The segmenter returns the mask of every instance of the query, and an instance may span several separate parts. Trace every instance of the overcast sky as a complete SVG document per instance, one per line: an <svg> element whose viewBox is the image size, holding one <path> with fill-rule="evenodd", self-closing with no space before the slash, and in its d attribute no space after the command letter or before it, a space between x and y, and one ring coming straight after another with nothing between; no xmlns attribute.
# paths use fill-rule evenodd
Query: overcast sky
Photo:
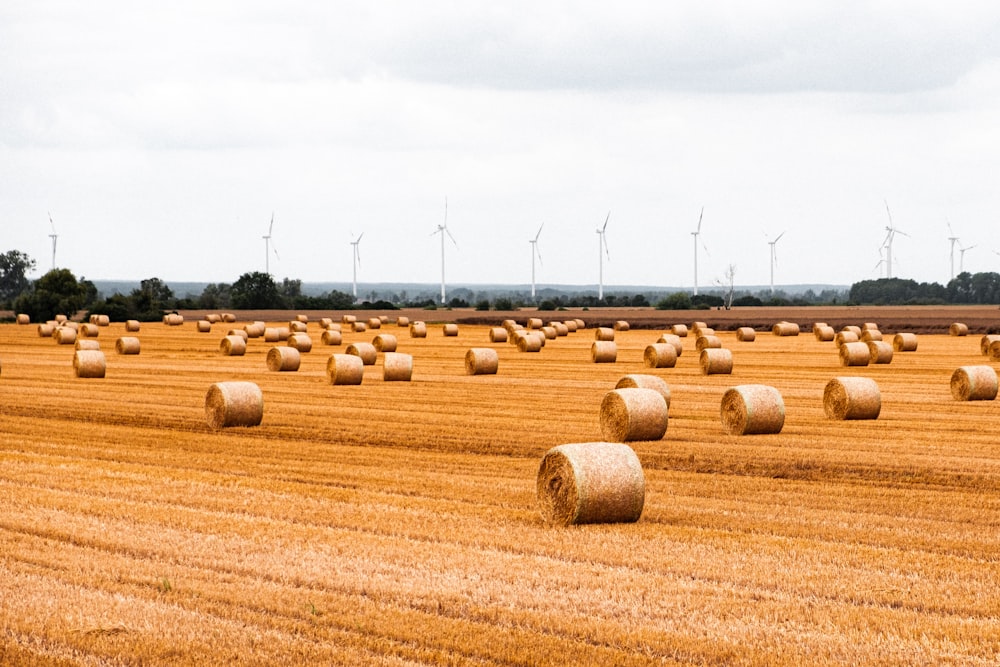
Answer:
<svg viewBox="0 0 1000 667"><path fill-rule="evenodd" d="M440 282L441 244L433 232L445 219L458 245L446 244L448 283L529 283L532 239L541 226L539 283L597 285L599 228L609 213L604 285L692 286L694 232L703 206L698 285L709 288L733 263L738 286L769 284L769 239L779 235L775 283L849 283L884 275L879 252L890 216L901 233L893 242L893 275L944 284L950 277L950 221L968 271L1000 271L1000 5L993 2L351 2L6 2L0 3L0 251L19 248L37 259L40 273L51 268L50 213L58 236L57 264L89 278L232 282L244 272L265 269L265 234L274 212L272 275L314 281L350 281L352 235L361 234L359 281Z"/></svg>

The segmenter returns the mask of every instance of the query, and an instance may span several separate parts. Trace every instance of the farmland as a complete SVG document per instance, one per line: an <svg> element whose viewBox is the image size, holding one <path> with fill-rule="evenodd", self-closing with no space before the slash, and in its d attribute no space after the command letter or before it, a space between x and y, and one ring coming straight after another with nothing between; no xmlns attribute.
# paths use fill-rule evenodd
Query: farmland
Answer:
<svg viewBox="0 0 1000 667"><path fill-rule="evenodd" d="M265 357L274 344L250 338L245 356L223 358L217 350L228 324L199 334L190 319L178 327L143 323L139 356L114 354L122 323L102 327L98 338L107 358L107 378L77 379L72 370L73 349L37 335L35 326L0 325L0 663L18 665L130 664L615 665L678 664L821 664L992 665L1000 661L1000 401L953 401L948 381L957 366L991 363L979 353L979 335L921 334L917 352L896 354L891 364L842 369L834 344L758 332L755 342L739 342L730 330L716 333L733 353L733 375L704 376L690 336L675 368L643 369L643 351L660 333L650 328L617 333L617 363L590 363L591 328L552 340L537 354L489 342L485 324L461 324L458 337L444 337L439 324L429 324L427 339L410 339L404 327L383 326L413 358L412 382L383 382L380 359L358 386L332 386L326 377L326 358L353 342L370 342L379 331L345 332L341 346L322 346L317 323L308 324L314 345L295 373L268 372ZM635 524L552 527L541 522L534 483L541 456L554 445L600 440L600 400L623 374L650 371L671 386L670 423L663 441L632 443L647 476L645 510ZM770 384L783 395L787 417L779 435L725 436L718 417L721 397L731 385ZM211 430L204 419L208 386L224 380L253 380L264 392L265 412L259 428ZM824 415L822 396L826 381L845 374L874 378L882 391L882 415L875 421L834 422ZM469 347L497 347L499 374L467 377L463 359ZM879 317L854 311L854 324ZM934 319L917 310L898 317Z"/></svg>

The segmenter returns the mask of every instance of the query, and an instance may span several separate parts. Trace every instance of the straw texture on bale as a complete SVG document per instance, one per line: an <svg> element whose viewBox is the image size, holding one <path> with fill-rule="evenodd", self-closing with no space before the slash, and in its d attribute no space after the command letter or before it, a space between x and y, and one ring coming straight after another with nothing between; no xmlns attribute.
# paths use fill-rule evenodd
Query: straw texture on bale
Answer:
<svg viewBox="0 0 1000 667"><path fill-rule="evenodd" d="M333 323L333 319L329 317L321 317L319 321L320 328L324 330L329 328Z"/></svg>
<svg viewBox="0 0 1000 667"><path fill-rule="evenodd" d="M292 333L289 327L286 326L277 328L279 342L284 342L288 340Z"/></svg>
<svg viewBox="0 0 1000 667"><path fill-rule="evenodd" d="M690 327L693 333L697 334L699 330L704 329L702 328L707 328L707 323L703 321L693 321Z"/></svg>
<svg viewBox="0 0 1000 667"><path fill-rule="evenodd" d="M654 389L632 387L613 390L604 395L600 410L600 421L602 436L606 441L619 442L661 440L668 427L668 406L662 394Z"/></svg>
<svg viewBox="0 0 1000 667"><path fill-rule="evenodd" d="M216 313L212 313L206 315L204 319L208 320L212 324L218 323L223 321L222 317Z"/></svg>
<svg viewBox="0 0 1000 667"><path fill-rule="evenodd" d="M75 343L75 350L99 350L101 349L99 341L90 339L84 339L78 338Z"/></svg>
<svg viewBox="0 0 1000 667"><path fill-rule="evenodd" d="M575 322L577 326L577 329L582 329L586 328L586 324L585 321L580 318L575 318Z"/></svg>
<svg viewBox="0 0 1000 667"><path fill-rule="evenodd" d="M751 327L739 327L736 331L736 340L742 342L752 342L755 340L756 334L755 330Z"/></svg>
<svg viewBox="0 0 1000 667"><path fill-rule="evenodd" d="M772 326L772 331L773 335L780 336L798 336L800 332L800 328L797 323L781 321Z"/></svg>
<svg viewBox="0 0 1000 667"><path fill-rule="evenodd" d="M543 326L540 330L546 339L551 340L556 339L558 335L555 327L549 326Z"/></svg>
<svg viewBox="0 0 1000 667"><path fill-rule="evenodd" d="M681 356L683 351L683 342L681 341L681 337L675 334L668 333L660 336L656 343L661 344L671 344L675 349L677 358Z"/></svg>
<svg viewBox="0 0 1000 667"><path fill-rule="evenodd" d="M58 344L63 345L73 344L77 339L77 330L67 327L60 327L55 330L54 336Z"/></svg>
<svg viewBox="0 0 1000 667"><path fill-rule="evenodd" d="M823 402L825 414L829 418L839 420L864 420L877 419L881 410L881 397L879 387L873 379L861 377L835 377L828 382L824 389Z"/></svg>
<svg viewBox="0 0 1000 667"><path fill-rule="evenodd" d="M297 314L296 316L296 320L303 323L308 323L309 319L308 315L306 314Z"/></svg>
<svg viewBox="0 0 1000 667"><path fill-rule="evenodd" d="M80 325L78 333L86 337L99 337L99 327L95 324L88 323L84 323Z"/></svg>
<svg viewBox="0 0 1000 667"><path fill-rule="evenodd" d="M953 372L950 383L951 392L955 400L963 401L992 400L996 398L998 391L998 377L996 371L990 366L982 365L960 367Z"/></svg>
<svg viewBox="0 0 1000 667"><path fill-rule="evenodd" d="M249 427L258 426L262 421L264 409L263 395L259 387L253 382L241 381L218 382L211 386L206 394L205 405L206 420L209 426L214 429L233 427Z"/></svg>
<svg viewBox="0 0 1000 667"><path fill-rule="evenodd" d="M352 323L352 328L354 332L365 332L367 329L367 323L360 321L356 321Z"/></svg>
<svg viewBox="0 0 1000 667"><path fill-rule="evenodd" d="M382 320L377 317L372 317L367 320L367 324L369 329L380 329L382 324Z"/></svg>
<svg viewBox="0 0 1000 667"><path fill-rule="evenodd" d="M183 324L184 320L183 316L177 313L170 313L164 316L164 323L170 326L179 326Z"/></svg>
<svg viewBox="0 0 1000 667"><path fill-rule="evenodd" d="M869 364L888 364L892 362L893 356L893 346L887 342L879 340L880 341L870 341L866 343L869 350Z"/></svg>
<svg viewBox="0 0 1000 667"><path fill-rule="evenodd" d="M992 361L1000 361L1000 341L995 341L990 344L987 356Z"/></svg>
<svg viewBox="0 0 1000 667"><path fill-rule="evenodd" d="M17 314L16 319L17 324L22 325L26 325L30 324L30 316L25 313Z"/></svg>
<svg viewBox="0 0 1000 667"><path fill-rule="evenodd" d="M549 450L542 459L537 476L536 487L539 510L543 520L549 524L562 526L596 523L632 523L640 520L645 498L645 481L641 464L636 454L628 445L621 443L592 442L560 445Z"/></svg>
<svg viewBox="0 0 1000 667"><path fill-rule="evenodd" d="M105 314L98 314L96 318L95 324L100 327L106 327L110 325L110 317Z"/></svg>
<svg viewBox="0 0 1000 667"><path fill-rule="evenodd" d="M687 337L688 333L688 327L684 324L674 324L671 328L672 334L682 338Z"/></svg>
<svg viewBox="0 0 1000 667"><path fill-rule="evenodd" d="M862 333L861 327L854 325L848 325L844 327L843 326L842 331L846 332L850 332L857 336L859 340Z"/></svg>
<svg viewBox="0 0 1000 667"><path fill-rule="evenodd" d="M223 338L220 344L220 352L225 356L243 356L246 351L246 341L242 336L234 335L230 335Z"/></svg>
<svg viewBox="0 0 1000 667"><path fill-rule="evenodd" d="M666 343L658 343L646 346L643 357L644 366L648 368L672 368L676 365L677 357L676 349L672 344Z"/></svg>
<svg viewBox="0 0 1000 667"><path fill-rule="evenodd" d="M873 329L863 329L860 339L863 342L882 341L883 339L882 333L880 331Z"/></svg>
<svg viewBox="0 0 1000 667"><path fill-rule="evenodd" d="M349 354L334 354L329 357L327 364L327 374L332 385L361 385L364 373L364 364L361 358L355 355Z"/></svg>
<svg viewBox="0 0 1000 667"><path fill-rule="evenodd" d="M396 321L397 327L409 327L409 318L405 316L399 316Z"/></svg>
<svg viewBox="0 0 1000 667"><path fill-rule="evenodd" d="M377 351L373 344L362 342L358 342L350 345L346 348L346 354L358 357L362 360L363 365L375 365L377 358Z"/></svg>
<svg viewBox="0 0 1000 667"><path fill-rule="evenodd" d="M207 320L199 320L196 324L196 330L201 333L207 333L211 332L212 327L212 323Z"/></svg>
<svg viewBox="0 0 1000 667"><path fill-rule="evenodd" d="M54 320L58 323L63 323L67 321L68 317L64 314L57 314L54 316Z"/></svg>
<svg viewBox="0 0 1000 667"><path fill-rule="evenodd" d="M263 336L265 342L279 342L279 329L275 327L266 327Z"/></svg>
<svg viewBox="0 0 1000 667"><path fill-rule="evenodd" d="M700 352L705 349L718 348L722 348L722 342L720 338L713 334L708 335L699 335L696 340L696 350Z"/></svg>
<svg viewBox="0 0 1000 667"><path fill-rule="evenodd" d="M412 338L425 338L427 334L427 328L425 323L421 321L414 321L409 326L409 333Z"/></svg>
<svg viewBox="0 0 1000 667"><path fill-rule="evenodd" d="M381 324L386 324L390 321L388 315L379 315L378 318L380 320Z"/></svg>
<svg viewBox="0 0 1000 667"><path fill-rule="evenodd" d="M294 347L288 346L278 346L270 348L266 356L266 364L269 371L282 372L293 372L299 369L301 362L301 356L299 350Z"/></svg>
<svg viewBox="0 0 1000 667"><path fill-rule="evenodd" d="M342 323L347 324L351 324L356 323L357 319L355 315L345 314L342 317Z"/></svg>
<svg viewBox="0 0 1000 667"><path fill-rule="evenodd" d="M395 335L389 334L379 334L373 338L373 344L378 352L388 353L395 352L397 348L397 339Z"/></svg>
<svg viewBox="0 0 1000 667"><path fill-rule="evenodd" d="M241 338L246 342L248 340L249 336L245 330L241 329L229 329L226 334L228 336L237 336Z"/></svg>
<svg viewBox="0 0 1000 667"><path fill-rule="evenodd" d="M606 327L598 327L595 331L595 341L614 341L615 337L615 333L614 329Z"/></svg>
<svg viewBox="0 0 1000 667"><path fill-rule="evenodd" d="M812 330L817 341L826 342L834 341L836 336L835 330L831 327L827 325L820 326L815 326Z"/></svg>
<svg viewBox="0 0 1000 667"><path fill-rule="evenodd" d="M503 343L508 341L508 331L502 327L492 327L489 332L489 338L490 342L499 343Z"/></svg>
<svg viewBox="0 0 1000 667"><path fill-rule="evenodd" d="M459 330L458 324L454 323L445 323L442 328L443 335L447 337L451 337L458 336Z"/></svg>
<svg viewBox="0 0 1000 667"><path fill-rule="evenodd" d="M117 354L124 355L136 355L140 354L141 346L140 339L132 336L125 336L117 338L115 345L115 350Z"/></svg>
<svg viewBox="0 0 1000 667"><path fill-rule="evenodd" d="M519 332L515 337L514 341L517 347L520 352L539 352L543 346L544 336L538 333L529 331Z"/></svg>
<svg viewBox="0 0 1000 667"><path fill-rule="evenodd" d="M855 366L867 366L870 361L870 351L867 344L859 341L845 343L839 347L839 354L841 365L850 367Z"/></svg>
<svg viewBox="0 0 1000 667"><path fill-rule="evenodd" d="M543 320L540 318L529 318L527 321L527 329L531 330L538 329L542 328L543 324Z"/></svg>
<svg viewBox="0 0 1000 667"><path fill-rule="evenodd" d="M659 392L664 399L669 410L671 395L669 385L661 378L657 376L648 374L630 374L622 377L616 384L615 389L634 388L638 388L651 389Z"/></svg>
<svg viewBox="0 0 1000 667"><path fill-rule="evenodd" d="M501 326L510 334L517 329L521 328L515 320L511 319L506 319L501 322Z"/></svg>
<svg viewBox="0 0 1000 667"><path fill-rule="evenodd" d="M564 322L564 326L566 327L568 332L571 333L576 332L578 328L577 324L575 320L568 320Z"/></svg>
<svg viewBox="0 0 1000 667"><path fill-rule="evenodd" d="M465 369L467 375L491 375L498 373L499 360L498 353L493 348L471 348L466 352L465 359Z"/></svg>
<svg viewBox="0 0 1000 667"><path fill-rule="evenodd" d="M287 345L295 349L301 353L307 353L311 352L313 345L311 337L305 333L293 333L288 337Z"/></svg>
<svg viewBox="0 0 1000 667"><path fill-rule="evenodd" d="M706 327L701 327L696 331L694 332L696 337L710 336L716 334L715 329L710 327L704 326Z"/></svg>
<svg viewBox="0 0 1000 667"><path fill-rule="evenodd" d="M291 320L288 324L288 328L291 333L299 333L306 332L308 328L306 323L298 320Z"/></svg>
<svg viewBox="0 0 1000 667"><path fill-rule="evenodd" d="M52 337L56 328L51 325L46 323L44 324L39 324L36 329L39 337Z"/></svg>
<svg viewBox="0 0 1000 667"><path fill-rule="evenodd" d="M1000 341L1000 335L992 334L985 334L981 339L981 353L985 356L989 355L990 351L990 347L993 342Z"/></svg>
<svg viewBox="0 0 1000 667"><path fill-rule="evenodd" d="M80 323L72 321L63 320L57 324L61 327L67 327L79 331Z"/></svg>
<svg viewBox="0 0 1000 667"><path fill-rule="evenodd" d="M262 321L255 321L255 322L244 325L244 329L249 338L258 338L264 335L266 328L266 323Z"/></svg>
<svg viewBox="0 0 1000 667"><path fill-rule="evenodd" d="M338 322L332 322L327 326L322 328L325 330L334 330L340 332L344 331L343 330L342 324Z"/></svg>
<svg viewBox="0 0 1000 667"><path fill-rule="evenodd" d="M322 342L326 345L340 345L342 342L342 335L341 331L330 329L325 329L321 335Z"/></svg>
<svg viewBox="0 0 1000 667"><path fill-rule="evenodd" d="M950 325L949 330L949 334L953 336L964 336L968 335L969 331L968 327L965 323L955 322Z"/></svg>
<svg viewBox="0 0 1000 667"><path fill-rule="evenodd" d="M79 350L74 353L73 366L76 377L81 378L104 378L106 373L106 361L103 352L99 350Z"/></svg>
<svg viewBox="0 0 1000 667"><path fill-rule="evenodd" d="M731 350L723 348L707 348L700 351L699 362L703 374L707 375L724 374L731 374L733 369L733 359Z"/></svg>
<svg viewBox="0 0 1000 667"><path fill-rule="evenodd" d="M395 352L385 352L383 359L383 382L398 381L407 382L411 381L413 369L413 358L410 354Z"/></svg>
<svg viewBox="0 0 1000 667"><path fill-rule="evenodd" d="M556 330L556 335L560 337L567 336L569 332L568 326L562 322L552 322L548 325Z"/></svg>
<svg viewBox="0 0 1000 667"><path fill-rule="evenodd" d="M591 358L593 363L614 363L617 358L617 347L614 341L597 340L593 342L591 348Z"/></svg>
<svg viewBox="0 0 1000 667"><path fill-rule="evenodd" d="M866 330L879 330L877 323L873 322L866 322L861 325L862 332Z"/></svg>
<svg viewBox="0 0 1000 667"><path fill-rule="evenodd" d="M914 333L897 333L893 338L893 347L895 351L906 352L916 351L918 343L917 335Z"/></svg>
<svg viewBox="0 0 1000 667"><path fill-rule="evenodd" d="M752 384L733 387L727 390L723 396L720 409L722 422L725 432L732 435L771 434L780 433L783 427L785 416L784 402L779 391L772 386Z"/></svg>
<svg viewBox="0 0 1000 667"><path fill-rule="evenodd" d="M835 344L839 347L851 343L855 343L860 341L860 337L852 331L842 330L835 335Z"/></svg>
<svg viewBox="0 0 1000 667"><path fill-rule="evenodd" d="M231 313L221 313L221 321L225 323L235 323L237 318L236 318L235 314Z"/></svg>
<svg viewBox="0 0 1000 667"><path fill-rule="evenodd" d="M629 331L630 327L629 322L623 320L619 320L614 322L613 327L616 331Z"/></svg>

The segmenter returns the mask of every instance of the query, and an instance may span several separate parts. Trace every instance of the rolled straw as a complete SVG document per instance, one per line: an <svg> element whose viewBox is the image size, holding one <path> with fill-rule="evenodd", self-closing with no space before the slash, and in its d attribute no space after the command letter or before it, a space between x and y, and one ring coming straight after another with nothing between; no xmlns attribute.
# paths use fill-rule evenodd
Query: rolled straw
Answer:
<svg viewBox="0 0 1000 667"><path fill-rule="evenodd" d="M916 351L918 342L917 335L914 333L897 333L893 338L893 347L895 351L904 352L909 352Z"/></svg>
<svg viewBox="0 0 1000 667"><path fill-rule="evenodd" d="M688 333L688 327L684 324L673 324L671 329L672 334L677 336L681 338L687 337Z"/></svg>
<svg viewBox="0 0 1000 667"><path fill-rule="evenodd" d="M74 346L75 350L101 350L100 342L96 340L77 338Z"/></svg>
<svg viewBox="0 0 1000 667"><path fill-rule="evenodd" d="M666 343L659 343L650 345L645 348L643 357L645 367L650 368L671 368L676 365L677 357L676 349L672 344Z"/></svg>
<svg viewBox="0 0 1000 667"><path fill-rule="evenodd" d="M342 342L342 334L340 330L326 329L321 335L322 342L326 345L340 345Z"/></svg>
<svg viewBox="0 0 1000 667"><path fill-rule="evenodd" d="M622 320L618 320L613 323L613 327L615 331L629 331L630 327L629 322Z"/></svg>
<svg viewBox="0 0 1000 667"><path fill-rule="evenodd" d="M736 331L736 340L742 342L752 342L755 340L756 332L752 327L739 327Z"/></svg>
<svg viewBox="0 0 1000 667"><path fill-rule="evenodd" d="M593 363L615 363L617 356L617 348L614 341L607 341L599 340L593 342L591 348L591 357Z"/></svg>
<svg viewBox="0 0 1000 667"><path fill-rule="evenodd" d="M530 330L541 329L543 325L543 320L540 318L533 318L535 317L527 319L526 328Z"/></svg>
<svg viewBox="0 0 1000 667"><path fill-rule="evenodd" d="M409 331L411 338L425 338L427 334L426 324L421 321L414 321L409 326Z"/></svg>
<svg viewBox="0 0 1000 667"><path fill-rule="evenodd" d="M960 367L953 372L950 383L951 392L955 400L963 401L992 400L996 398L998 391L998 379L996 371L990 366L984 365Z"/></svg>
<svg viewBox="0 0 1000 667"><path fill-rule="evenodd" d="M964 336L968 335L969 331L968 326L965 324L960 322L956 322L951 324L949 328L949 334L953 336Z"/></svg>
<svg viewBox="0 0 1000 667"><path fill-rule="evenodd" d="M274 346L268 352L266 358L266 364L269 371L278 372L293 372L299 369L301 362L301 354L297 348L290 346Z"/></svg>
<svg viewBox="0 0 1000 667"><path fill-rule="evenodd" d="M364 365L362 359L356 355L344 354L334 354L329 357L327 364L327 374L332 385L361 385L364 373Z"/></svg>
<svg viewBox="0 0 1000 667"><path fill-rule="evenodd" d="M659 337L656 344L671 344L675 349L676 357L681 357L683 350L683 343L680 336L669 333L665 333Z"/></svg>
<svg viewBox="0 0 1000 667"><path fill-rule="evenodd" d="M823 399L824 411L828 418L839 420L864 420L877 419L881 409L881 397L879 388L876 382L870 378L858 377L837 377L830 380L825 387Z"/></svg>
<svg viewBox="0 0 1000 667"><path fill-rule="evenodd" d="M517 332L514 337L514 342L520 352L539 352L543 346L545 339L543 335L536 331L525 331L521 332Z"/></svg>
<svg viewBox="0 0 1000 667"><path fill-rule="evenodd" d="M497 351L491 348L470 348L465 355L465 364L466 374L471 375L481 375L496 374L498 371L499 360Z"/></svg>
<svg viewBox="0 0 1000 667"><path fill-rule="evenodd" d="M817 341L826 342L834 341L836 336L835 330L831 327L827 325L821 325L823 326L814 327L813 330L814 335Z"/></svg>
<svg viewBox="0 0 1000 667"><path fill-rule="evenodd" d="M866 343L869 350L869 364L890 364L893 358L893 348L891 344L885 341L877 340L879 341L871 341Z"/></svg>
<svg viewBox="0 0 1000 667"><path fill-rule="evenodd" d="M489 338L490 342L499 343L508 342L508 331L502 327L492 327L489 332Z"/></svg>
<svg viewBox="0 0 1000 667"><path fill-rule="evenodd" d="M246 351L246 341L242 336L236 335L230 335L223 338L220 344L220 351L223 356L243 356Z"/></svg>
<svg viewBox="0 0 1000 667"><path fill-rule="evenodd" d="M363 342L359 342L349 345L346 349L346 353L360 358L364 365L374 365L377 358L377 351L372 344Z"/></svg>
<svg viewBox="0 0 1000 667"><path fill-rule="evenodd" d="M391 334L378 334L373 340L373 345L378 352L386 353L395 352L397 348L397 339L395 335Z"/></svg>
<svg viewBox="0 0 1000 667"><path fill-rule="evenodd" d="M205 405L206 420L210 427L216 429L228 427L249 427L258 426L262 421L264 406L262 391L255 383L242 381L221 382L211 385L206 396Z"/></svg>
<svg viewBox="0 0 1000 667"><path fill-rule="evenodd" d="M867 344L859 341L845 343L839 347L839 354L841 365L849 367L856 366L867 366L870 361L870 352Z"/></svg>
<svg viewBox="0 0 1000 667"><path fill-rule="evenodd" d="M383 359L383 381L403 381L408 382L412 379L413 365L413 360L412 355L403 353L393 352L385 352Z"/></svg>
<svg viewBox="0 0 1000 667"><path fill-rule="evenodd" d="M136 320L127 320L125 323L125 331L132 333L139 332L141 327L140 321Z"/></svg>
<svg viewBox="0 0 1000 667"><path fill-rule="evenodd" d="M410 322L408 317L404 316L399 316L396 321L397 327L402 327L400 328L408 327Z"/></svg>
<svg viewBox="0 0 1000 667"><path fill-rule="evenodd" d="M98 350L79 350L74 353L73 365L76 377L81 378L104 378L106 373L106 361L103 352Z"/></svg>
<svg viewBox="0 0 1000 667"><path fill-rule="evenodd" d="M57 344L64 345L74 344L77 339L77 331L69 327L59 327L54 334Z"/></svg>
<svg viewBox="0 0 1000 667"><path fill-rule="evenodd" d="M614 341L615 337L615 330L611 328L605 327L600 327L595 330L595 341Z"/></svg>
<svg viewBox="0 0 1000 667"><path fill-rule="evenodd" d="M800 326L796 323L781 321L772 326L772 332L774 336L798 336L800 332Z"/></svg>
<svg viewBox="0 0 1000 667"><path fill-rule="evenodd" d="M458 336L459 330L457 323L445 323L442 328L443 335L447 337L451 337Z"/></svg>
<svg viewBox="0 0 1000 667"><path fill-rule="evenodd" d="M703 374L707 375L724 374L731 374L733 369L733 360L731 351L724 348L707 348L700 351L699 362Z"/></svg>
<svg viewBox="0 0 1000 667"><path fill-rule="evenodd" d="M657 376L646 374L630 374L622 377L616 384L615 389L632 388L637 388L652 389L659 392L663 397L669 409L671 397L670 389L666 381Z"/></svg>
<svg viewBox="0 0 1000 667"><path fill-rule="evenodd" d="M980 339L981 353L984 356L988 356L990 352L990 346L993 342L1000 341L1000 335L992 334L986 334Z"/></svg>
<svg viewBox="0 0 1000 667"><path fill-rule="evenodd" d="M700 352L705 349L716 349L722 347L722 342L720 338L712 333L708 335L699 335L696 340L696 350Z"/></svg>
<svg viewBox="0 0 1000 667"><path fill-rule="evenodd" d="M604 395L600 411L600 421L603 439L613 442L621 442L662 439L668 424L668 407L663 395L655 389L633 387L613 390Z"/></svg>
<svg viewBox="0 0 1000 667"><path fill-rule="evenodd" d="M539 509L543 520L550 524L563 526L592 523L629 523L639 521L644 504L645 484L641 463L633 450L627 445L619 443L593 442L560 445L549 450L542 459L537 476L536 485Z"/></svg>
<svg viewBox="0 0 1000 667"><path fill-rule="evenodd" d="M115 346L116 353L120 355L136 355L140 354L141 347L140 338L129 336L118 337L116 341Z"/></svg>
<svg viewBox="0 0 1000 667"><path fill-rule="evenodd" d="M207 320L199 320L196 324L196 330L200 333L207 333L211 332L212 327L212 323Z"/></svg>
<svg viewBox="0 0 1000 667"><path fill-rule="evenodd" d="M860 339L863 342L883 341L883 336L881 332L877 330L873 329L863 329Z"/></svg>
<svg viewBox="0 0 1000 667"><path fill-rule="evenodd" d="M727 390L723 396L720 409L722 422L725 432L732 435L771 434L779 433L783 427L785 415L783 399L778 389L765 385L754 384L736 386Z"/></svg>

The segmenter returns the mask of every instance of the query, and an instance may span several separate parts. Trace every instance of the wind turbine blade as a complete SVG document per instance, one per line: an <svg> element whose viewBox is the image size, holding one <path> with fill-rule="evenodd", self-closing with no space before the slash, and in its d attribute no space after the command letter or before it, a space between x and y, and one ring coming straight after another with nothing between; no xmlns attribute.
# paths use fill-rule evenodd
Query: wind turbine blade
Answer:
<svg viewBox="0 0 1000 667"><path fill-rule="evenodd" d="M364 232L362 232L358 237L355 243L360 243L361 240L364 234Z"/></svg>
<svg viewBox="0 0 1000 667"><path fill-rule="evenodd" d="M272 239L270 242L270 246L276 258L280 260L280 256L279 256L274 243Z"/></svg>
<svg viewBox="0 0 1000 667"><path fill-rule="evenodd" d="M538 251L537 242L534 246L535 253L538 258L540 264L542 263L542 259L539 249Z"/></svg>
<svg viewBox="0 0 1000 667"><path fill-rule="evenodd" d="M946 223L949 231L950 237L954 237L955 235L949 221L948 221L946 217Z"/></svg>
<svg viewBox="0 0 1000 667"><path fill-rule="evenodd" d="M601 231L603 236L604 231L605 231L609 221L610 215L610 209L607 215L603 226Z"/></svg>
<svg viewBox="0 0 1000 667"><path fill-rule="evenodd" d="M447 227L443 227L444 230L452 241L456 248L458 247L457 242Z"/></svg>
<svg viewBox="0 0 1000 667"><path fill-rule="evenodd" d="M51 216L50 212L48 212L48 215L53 234L55 234L55 230L54 223Z"/></svg>
<svg viewBox="0 0 1000 667"><path fill-rule="evenodd" d="M911 235L903 231L897 229L893 229L893 233L895 233L900 234L909 238L912 238Z"/></svg>
<svg viewBox="0 0 1000 667"><path fill-rule="evenodd" d="M969 250L974 248L977 247L977 244L973 244L975 245L969 246L963 249L964 250Z"/></svg>
<svg viewBox="0 0 1000 667"><path fill-rule="evenodd" d="M272 234L274 221L274 214L272 211L272 216L270 222L268 234L269 237Z"/></svg>
<svg viewBox="0 0 1000 667"><path fill-rule="evenodd" d="M696 231L696 234L700 233L700 231L702 224L704 209L702 206L701 210Z"/></svg>
<svg viewBox="0 0 1000 667"><path fill-rule="evenodd" d="M774 240L775 245L779 239L780 240L786 232L784 230L782 233L777 236Z"/></svg>
<svg viewBox="0 0 1000 667"><path fill-rule="evenodd" d="M357 261L359 266L361 265L361 261L359 247L358 245L355 245L355 253Z"/></svg>
<svg viewBox="0 0 1000 667"><path fill-rule="evenodd" d="M603 233L601 234L602 244L604 248L606 257L610 260L610 256L607 243L606 240L606 234Z"/></svg>
<svg viewBox="0 0 1000 667"><path fill-rule="evenodd" d="M891 212L888 205L887 200L884 199L884 201L886 209L890 224L890 228L892 228L894 224L892 219Z"/></svg>
<svg viewBox="0 0 1000 667"><path fill-rule="evenodd" d="M539 228L535 238L534 240L536 244L537 242L541 232L544 225L544 223L541 224Z"/></svg>

